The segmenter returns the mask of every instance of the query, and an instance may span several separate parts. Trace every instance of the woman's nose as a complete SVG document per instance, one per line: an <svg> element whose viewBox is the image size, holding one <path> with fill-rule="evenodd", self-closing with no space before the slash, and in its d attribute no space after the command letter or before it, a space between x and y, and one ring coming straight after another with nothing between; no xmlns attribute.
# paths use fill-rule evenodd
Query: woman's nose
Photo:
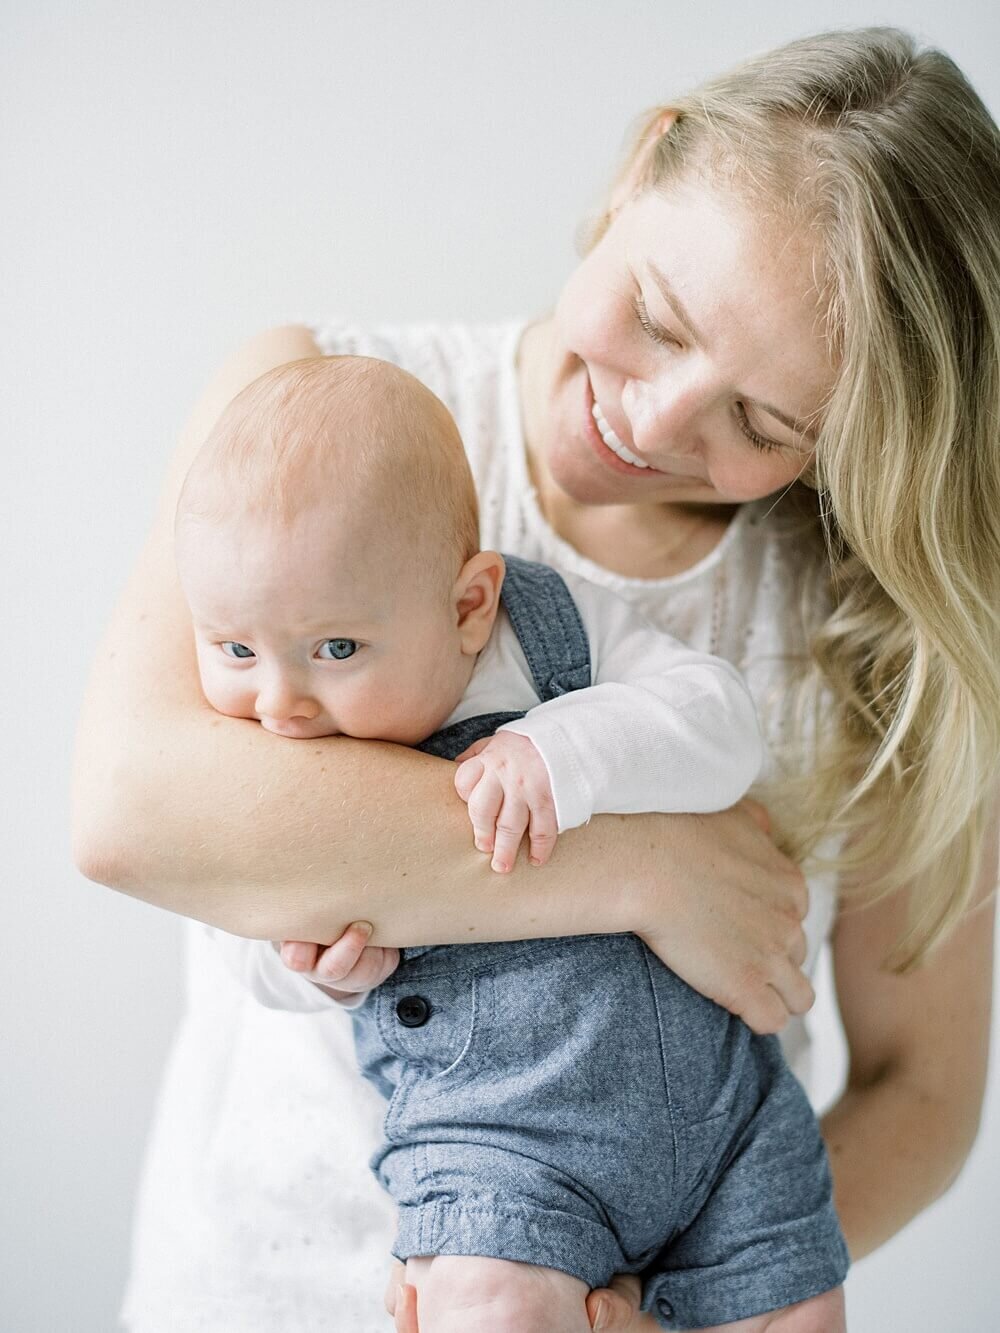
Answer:
<svg viewBox="0 0 1000 1333"><path fill-rule="evenodd" d="M311 719L317 717L320 710L318 704L300 684L288 674L276 673L267 678L258 691L255 707L258 716L285 722L295 718Z"/></svg>
<svg viewBox="0 0 1000 1333"><path fill-rule="evenodd" d="M622 405L630 426L633 449L640 455L669 455L678 457L696 452L699 442L699 422L705 405L704 395L696 384L686 382L678 373L667 377L660 377L651 381L636 379L626 381L622 393Z"/></svg>

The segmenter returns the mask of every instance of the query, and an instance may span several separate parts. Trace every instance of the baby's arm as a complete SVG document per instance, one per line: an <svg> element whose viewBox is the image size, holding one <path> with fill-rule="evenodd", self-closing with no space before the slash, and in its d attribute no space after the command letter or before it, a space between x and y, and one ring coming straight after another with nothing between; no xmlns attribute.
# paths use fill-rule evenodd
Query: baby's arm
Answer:
<svg viewBox="0 0 1000 1333"><path fill-rule="evenodd" d="M584 824L597 813L704 813L728 808L741 798L757 775L762 759L762 743L750 695L735 669L719 659L693 650L649 625L629 605L605 590L574 582L574 592L588 626L593 664L593 686L544 702L461 755L455 786L468 805L478 848L494 852L493 869L511 869L523 832L528 828L532 863L541 864L548 858L557 833Z"/></svg>

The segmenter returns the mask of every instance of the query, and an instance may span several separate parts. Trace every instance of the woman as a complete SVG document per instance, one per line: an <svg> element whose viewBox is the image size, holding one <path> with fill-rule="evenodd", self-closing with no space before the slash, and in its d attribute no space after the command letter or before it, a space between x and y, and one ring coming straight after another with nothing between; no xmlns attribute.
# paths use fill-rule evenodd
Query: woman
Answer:
<svg viewBox="0 0 1000 1333"><path fill-rule="evenodd" d="M953 64L889 30L806 38L649 114L554 317L522 330L274 330L234 356L200 404L178 450L155 527L99 655L80 732L77 861L90 877L240 935L332 941L352 919L373 922L375 946L633 929L685 979L763 1031L777 1031L811 999L801 971L830 931L850 1064L848 1088L823 1121L843 1229L855 1258L878 1246L949 1186L974 1141L985 1074L992 962L986 908L997 862L1000 509L1000 148L995 125ZM774 757L765 796L781 853L745 806L718 816L604 818L566 837L543 872L514 871L500 896L470 845L448 765L402 749L336 738L298 747L214 714L202 703L171 551L171 512L185 467L224 403L259 372L317 350L386 355L423 377L456 414L480 488L485 542L582 572L632 599L668 630L736 662L756 695ZM365 1331L391 1223L361 1163L379 1108L352 1073L346 1019L316 991L320 1013L306 1023L256 1008L222 970L212 939L195 934L191 1008L168 1077L141 1213L129 1327L240 1329L340 1326ZM805 1037L797 1018L786 1027L788 1056L802 1070ZM639 1329L623 1296L602 1295L618 1324ZM795 861L809 870L810 907L803 937L804 888ZM833 875L845 888L834 918Z"/></svg>

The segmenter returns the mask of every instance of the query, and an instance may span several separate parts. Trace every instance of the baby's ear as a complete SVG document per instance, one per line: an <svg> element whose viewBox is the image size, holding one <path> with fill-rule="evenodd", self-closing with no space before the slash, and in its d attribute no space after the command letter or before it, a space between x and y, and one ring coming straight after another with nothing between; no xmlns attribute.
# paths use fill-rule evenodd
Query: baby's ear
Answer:
<svg viewBox="0 0 1000 1333"><path fill-rule="evenodd" d="M484 647L490 636L499 606L500 593L505 572L503 557L496 551L480 551L463 565L453 590L453 596L457 619L457 626L463 654L475 655Z"/></svg>

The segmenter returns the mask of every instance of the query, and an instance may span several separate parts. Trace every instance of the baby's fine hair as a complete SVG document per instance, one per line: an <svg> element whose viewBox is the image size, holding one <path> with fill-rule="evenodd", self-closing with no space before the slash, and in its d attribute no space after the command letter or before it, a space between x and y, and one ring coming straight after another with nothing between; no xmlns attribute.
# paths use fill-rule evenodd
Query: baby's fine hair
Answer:
<svg viewBox="0 0 1000 1333"><path fill-rule="evenodd" d="M344 512L368 542L395 542L430 575L451 581L479 547L477 499L472 475L455 422L441 401L419 380L391 363L364 356L323 356L294 361L268 371L239 393L220 416L187 474L177 505L177 526L186 520L221 522L243 516L293 526L298 515L330 506L332 523Z"/></svg>
<svg viewBox="0 0 1000 1333"><path fill-rule="evenodd" d="M987 109L951 58L891 28L822 33L770 51L647 113L639 123L613 192L669 191L687 173L738 192L758 215L780 218L816 241L816 284L828 312L824 329L840 374L822 416L813 472L778 509L802 513L813 586L803 588L803 605L828 597L832 612L810 643L790 739L798 775L771 803L789 850L799 859L832 832L842 836L838 868L872 896L912 883L910 932L894 960L902 969L914 963L961 917L975 888L982 831L1000 770L1000 132ZM588 243L598 244L612 214L606 213L593 225Z"/></svg>

